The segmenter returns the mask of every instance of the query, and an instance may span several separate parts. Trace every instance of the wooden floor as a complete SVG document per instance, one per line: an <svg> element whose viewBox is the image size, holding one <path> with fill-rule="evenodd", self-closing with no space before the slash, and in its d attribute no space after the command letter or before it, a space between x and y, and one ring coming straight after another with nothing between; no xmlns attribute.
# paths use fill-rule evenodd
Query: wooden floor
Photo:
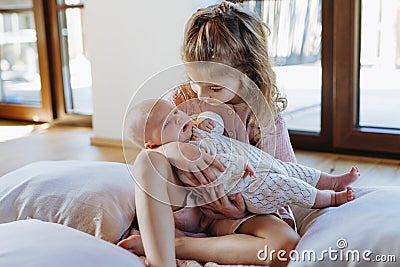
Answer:
<svg viewBox="0 0 400 267"><path fill-rule="evenodd" d="M60 125L47 128L37 126L35 130L29 135L24 137L0 142L0 177L8 172L32 162L46 160L88 160L103 161L126 162L122 148L118 147L102 146L94 146L90 144L90 139L93 135L92 129L85 127L67 126ZM362 175L353 186L400 186L400 160L394 160L327 153L304 151L297 150L295 152L299 163L319 169L326 172L330 172L338 174L349 170L351 166L356 165L358 166ZM138 151L134 150L129 152L128 159L132 160ZM0 131L4 122L0 121Z"/></svg>

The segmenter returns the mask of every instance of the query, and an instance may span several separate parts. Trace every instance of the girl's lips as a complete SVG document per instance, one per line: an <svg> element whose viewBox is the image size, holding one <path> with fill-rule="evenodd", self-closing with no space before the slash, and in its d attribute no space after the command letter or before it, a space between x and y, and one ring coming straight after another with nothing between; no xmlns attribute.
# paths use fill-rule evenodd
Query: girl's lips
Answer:
<svg viewBox="0 0 400 267"><path fill-rule="evenodd" d="M185 133L190 130L191 130L192 126L191 122L189 121L186 123L185 124L182 129L182 132Z"/></svg>
<svg viewBox="0 0 400 267"><path fill-rule="evenodd" d="M186 123L184 126L182 131L185 132L186 132L186 131L189 127L189 123Z"/></svg>

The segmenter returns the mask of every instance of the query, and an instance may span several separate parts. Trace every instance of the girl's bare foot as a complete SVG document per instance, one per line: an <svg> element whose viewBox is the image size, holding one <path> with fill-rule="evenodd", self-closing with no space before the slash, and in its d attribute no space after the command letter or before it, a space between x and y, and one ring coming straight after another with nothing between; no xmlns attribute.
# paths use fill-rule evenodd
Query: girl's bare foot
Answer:
<svg viewBox="0 0 400 267"><path fill-rule="evenodd" d="M137 255L145 255L145 254L142 241L140 234L132 234L132 232L131 231L131 235L125 239L121 240L117 245L122 247Z"/></svg>
<svg viewBox="0 0 400 267"><path fill-rule="evenodd" d="M332 195L332 206L339 206L355 199L355 194L352 188L348 186L346 189L341 192L334 192Z"/></svg>

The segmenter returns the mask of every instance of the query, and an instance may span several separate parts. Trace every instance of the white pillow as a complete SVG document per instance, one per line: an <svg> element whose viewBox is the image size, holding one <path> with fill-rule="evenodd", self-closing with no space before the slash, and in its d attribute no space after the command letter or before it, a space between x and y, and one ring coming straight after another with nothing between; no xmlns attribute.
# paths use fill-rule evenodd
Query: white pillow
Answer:
<svg viewBox="0 0 400 267"><path fill-rule="evenodd" d="M108 267L112 266L125 267L142 267L144 266L138 257L128 251L108 242L97 239L90 235L62 225L31 219L33 220L22 220L10 223L0 224L0 267L20 266L29 267L71 267L75 266L94 267Z"/></svg>
<svg viewBox="0 0 400 267"><path fill-rule="evenodd" d="M339 207L334 207L318 210L308 210L295 207L293 208L299 227L301 238L296 248L299 255L293 254L293 257L300 261L292 261L288 266L333 266L337 267L366 266L397 266L400 259L400 217L398 213L400 200L400 187L389 187L387 188L356 188L356 199ZM395 258L396 262L393 262L392 254ZM315 253L315 257L310 253Z"/></svg>
<svg viewBox="0 0 400 267"><path fill-rule="evenodd" d="M134 182L126 165L121 163L86 161L44 161L31 164L11 172L0 178L0 223L4 223L31 218L65 225L87 233L102 239L115 243L128 231L135 215L134 190Z"/></svg>

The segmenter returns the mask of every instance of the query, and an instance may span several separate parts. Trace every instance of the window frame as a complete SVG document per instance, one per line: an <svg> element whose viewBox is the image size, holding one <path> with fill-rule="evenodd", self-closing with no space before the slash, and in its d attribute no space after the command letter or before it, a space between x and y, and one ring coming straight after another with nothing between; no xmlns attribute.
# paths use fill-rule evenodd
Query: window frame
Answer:
<svg viewBox="0 0 400 267"><path fill-rule="evenodd" d="M322 0L322 22L321 43L321 66L322 70L321 107L321 127L320 132L310 132L295 130L289 130L293 146L297 149L311 149L315 151L332 151L333 127L332 121L333 117L333 68L333 44L331 40L333 39L333 29L334 23L333 18L333 10L334 0Z"/></svg>
<svg viewBox="0 0 400 267"><path fill-rule="evenodd" d="M41 81L41 106L39 107L21 104L9 103L0 102L0 113L2 118L41 122L48 122L53 119L52 102L52 95L50 78L47 39L45 28L45 15L42 0L32 0L32 7L9 7L12 9L2 9L2 12L21 11L32 11L34 16L37 38L38 62Z"/></svg>
<svg viewBox="0 0 400 267"><path fill-rule="evenodd" d="M4 103L0 103L0 118L9 119L42 122L50 122L56 119L64 123L82 126L92 126L92 115L72 114L67 112L64 96L64 89L62 69L61 50L61 41L59 31L58 11L69 8L84 8L84 4L68 5L64 4L58 5L56 0L32 0L32 7L22 7L17 9L24 11L33 11L37 36L37 42L39 69L41 80L41 107L30 106L22 104ZM14 7L12 5L6 8L9 9ZM3 12L8 10L2 9Z"/></svg>
<svg viewBox="0 0 400 267"><path fill-rule="evenodd" d="M334 17L335 25L333 43L335 59L334 60L333 72L335 75L334 85L335 89L334 108L335 115L333 118L334 131L333 146L336 150L348 150L370 154L381 154L389 156L400 157L400 130L358 126L359 106L359 98L360 92L359 88L360 52L361 0L335 0L334 7ZM343 40L349 40L344 43Z"/></svg>
<svg viewBox="0 0 400 267"><path fill-rule="evenodd" d="M69 124L75 124L85 126L92 126L92 116L88 115L68 113L65 102L63 75L62 71L61 46L61 42L59 29L58 12L69 8L84 8L84 4L69 5L65 4L59 5L56 0L45 1L47 13L47 17L48 37L51 56L51 65L55 67L51 73L53 87L55 107L55 118L61 121L66 122Z"/></svg>

